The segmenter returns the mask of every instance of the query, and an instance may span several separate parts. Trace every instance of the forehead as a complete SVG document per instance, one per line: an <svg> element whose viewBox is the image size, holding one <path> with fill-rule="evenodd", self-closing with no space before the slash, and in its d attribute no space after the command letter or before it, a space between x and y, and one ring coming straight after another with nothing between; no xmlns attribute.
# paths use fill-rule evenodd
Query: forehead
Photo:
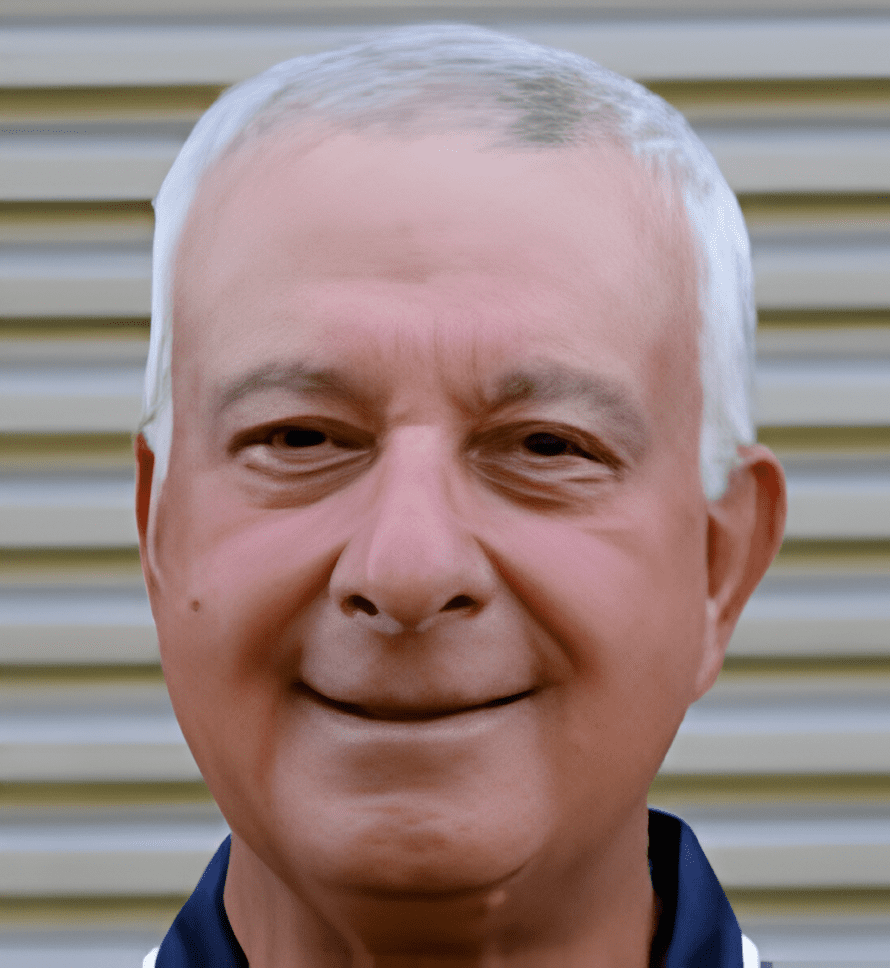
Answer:
<svg viewBox="0 0 890 968"><path fill-rule="evenodd" d="M281 132L241 147L220 162L202 183L184 232L177 265L174 302L176 353L200 359L205 370L267 364L277 351L319 352L319 337L330 357L393 353L395 346L432 336L440 352L445 342L454 368L465 374L486 366L481 348L499 343L501 354L539 355L561 350L574 355L580 343L601 359L610 339L627 349L651 343L687 358L697 322L694 261L684 218L661 183L621 148L606 146L551 150L479 149L477 138L463 133L426 136L407 141L345 133L314 139L307 133Z"/></svg>

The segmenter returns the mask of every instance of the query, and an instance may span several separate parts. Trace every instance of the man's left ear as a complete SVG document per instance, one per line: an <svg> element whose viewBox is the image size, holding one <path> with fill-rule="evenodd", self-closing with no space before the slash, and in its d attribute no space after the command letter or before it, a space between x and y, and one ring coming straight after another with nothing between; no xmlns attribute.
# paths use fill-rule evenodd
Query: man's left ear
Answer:
<svg viewBox="0 0 890 968"><path fill-rule="evenodd" d="M135 507L141 562L147 587L152 588L153 578L149 540L149 526L155 458L143 435L139 434L134 441L134 447L136 462L136 482Z"/></svg>
<svg viewBox="0 0 890 968"><path fill-rule="evenodd" d="M704 694L714 682L720 670L730 638L743 608L779 550L784 532L787 505L784 473L775 455L764 445L739 448L740 463L731 474L726 491L721 497L708 503L708 525L707 542L708 576L707 625L705 651L696 688L696 699Z"/></svg>

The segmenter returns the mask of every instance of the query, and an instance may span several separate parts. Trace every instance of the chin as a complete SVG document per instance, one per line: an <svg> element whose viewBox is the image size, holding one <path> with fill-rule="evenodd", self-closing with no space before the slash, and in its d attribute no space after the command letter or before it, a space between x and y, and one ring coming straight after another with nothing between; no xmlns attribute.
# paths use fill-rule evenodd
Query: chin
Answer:
<svg viewBox="0 0 890 968"><path fill-rule="evenodd" d="M547 768L530 743L509 742L496 730L482 730L482 737L465 730L387 728L384 738L359 736L360 743L332 742L317 751L309 743L281 758L263 803L256 803L251 820L263 830L259 840L268 845L267 864L274 867L283 862L298 881L310 880L341 891L394 896L413 894L428 896L485 891L508 879L543 852L552 839L559 814ZM517 747L528 755L516 756Z"/></svg>
<svg viewBox="0 0 890 968"><path fill-rule="evenodd" d="M355 842L336 857L329 857L328 873L336 875L324 885L326 896L337 901L333 908L341 913L367 949L379 956L471 958L478 956L490 941L492 927L504 914L504 902L515 879L530 861L505 844L502 849L490 842L484 849L470 836L461 845L455 840L427 843L420 852L405 838L389 838L388 844Z"/></svg>
<svg viewBox="0 0 890 968"><path fill-rule="evenodd" d="M404 901L413 898L432 900L486 894L510 880L544 849L550 838L553 816L543 799L532 798L523 805L517 799L495 796L467 798L444 795L444 791L402 791L382 796L356 797L329 795L322 799L307 796L305 787L300 798L279 799L278 822L262 825L263 860L294 886L313 883L340 895ZM243 829L247 843L258 841Z"/></svg>
<svg viewBox="0 0 890 968"><path fill-rule="evenodd" d="M423 814L407 809L395 809L384 817L364 816L349 833L340 825L338 841L316 845L314 866L320 879L338 883L342 889L395 898L414 896L431 898L493 890L528 864L539 838L524 824L521 832L509 825L496 832L472 815L457 818Z"/></svg>
<svg viewBox="0 0 890 968"><path fill-rule="evenodd" d="M343 888L384 899L389 897L395 900L418 899L436 900L481 894L498 889L527 865L529 857L506 856L488 849L481 858L474 844L468 844L464 850L425 850L423 856L417 856L395 844L388 850L375 850L362 857L361 852L342 859L338 879Z"/></svg>

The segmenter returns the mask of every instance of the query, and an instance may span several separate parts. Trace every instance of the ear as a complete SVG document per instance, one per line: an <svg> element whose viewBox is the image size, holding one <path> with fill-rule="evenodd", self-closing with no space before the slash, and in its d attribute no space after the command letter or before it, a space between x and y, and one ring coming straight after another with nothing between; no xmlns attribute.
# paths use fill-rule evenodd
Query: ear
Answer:
<svg viewBox="0 0 890 968"><path fill-rule="evenodd" d="M154 464L154 453L148 446L143 435L139 434L135 439L134 446L136 465L136 493L135 497L137 526L139 538L140 552L144 567L147 567L148 560L147 549L147 542Z"/></svg>
<svg viewBox="0 0 890 968"><path fill-rule="evenodd" d="M708 503L707 559L708 564L707 638L703 660L696 686L696 699L710 688L720 671L731 636L743 608L779 550L784 532L787 505L784 473L775 455L762 445L739 448L740 465L732 472L724 495Z"/></svg>

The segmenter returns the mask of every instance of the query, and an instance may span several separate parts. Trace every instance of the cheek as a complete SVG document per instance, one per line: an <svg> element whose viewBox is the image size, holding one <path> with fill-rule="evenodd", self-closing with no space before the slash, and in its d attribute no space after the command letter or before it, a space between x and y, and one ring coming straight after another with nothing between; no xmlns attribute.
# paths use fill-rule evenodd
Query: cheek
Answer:
<svg viewBox="0 0 890 968"><path fill-rule="evenodd" d="M164 522L165 543L158 551L157 579L152 595L165 676L181 727L212 790L217 793L215 778L236 776L249 782L261 776L272 746L269 742L285 713L293 677L300 660L300 644L294 631L298 615L324 590L339 552L336 524L316 510L261 512L234 505L197 474L190 489L177 489L174 479Z"/></svg>
<svg viewBox="0 0 890 968"><path fill-rule="evenodd" d="M511 522L499 521L498 569L518 600L545 634L552 686L547 692L546 757L556 798L577 830L589 829L591 816L598 818L598 829L613 829L644 799L693 697L704 637L706 581L704 527L696 516L662 507L656 513L604 512L586 520L548 520L517 514Z"/></svg>
<svg viewBox="0 0 890 968"><path fill-rule="evenodd" d="M706 517L693 512L644 502L641 510L609 511L588 520L542 520L529 517L502 528L499 550L499 570L557 647L553 665L556 680L566 682L581 732L605 734L623 729L663 734L668 745L692 698L704 642L707 581L706 558Z"/></svg>

